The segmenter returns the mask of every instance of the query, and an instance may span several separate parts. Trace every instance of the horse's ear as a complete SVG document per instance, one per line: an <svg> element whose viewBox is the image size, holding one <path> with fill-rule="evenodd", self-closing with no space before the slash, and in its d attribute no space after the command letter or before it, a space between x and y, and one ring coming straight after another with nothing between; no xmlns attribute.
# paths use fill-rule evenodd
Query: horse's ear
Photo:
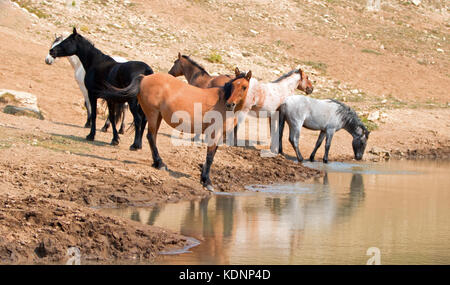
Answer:
<svg viewBox="0 0 450 285"><path fill-rule="evenodd" d="M73 34L76 35L77 33L77 31L75 27L73 27Z"/></svg>
<svg viewBox="0 0 450 285"><path fill-rule="evenodd" d="M182 53L178 52L178 59L181 59L181 54Z"/></svg>
<svg viewBox="0 0 450 285"><path fill-rule="evenodd" d="M235 70L235 76L238 77L236 76L240 75L240 71L238 67L236 67Z"/></svg>
<svg viewBox="0 0 450 285"><path fill-rule="evenodd" d="M252 73L250 69L250 72L249 70L245 77L246 80L250 81L251 77L252 77Z"/></svg>

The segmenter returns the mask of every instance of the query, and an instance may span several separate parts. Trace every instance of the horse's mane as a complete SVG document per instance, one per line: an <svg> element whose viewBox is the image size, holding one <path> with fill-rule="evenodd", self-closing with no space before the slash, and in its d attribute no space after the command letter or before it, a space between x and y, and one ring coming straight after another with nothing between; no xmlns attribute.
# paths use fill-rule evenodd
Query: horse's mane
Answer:
<svg viewBox="0 0 450 285"><path fill-rule="evenodd" d="M295 73L299 73L300 71L300 69L295 69L283 75L274 81L271 82L273 83L277 83L289 77L293 74Z"/></svg>
<svg viewBox="0 0 450 285"><path fill-rule="evenodd" d="M358 126L362 128L364 132L367 132L367 128L365 126L361 121L356 113L353 109L341 102L333 99L329 99L334 103L338 104L338 108L336 112L338 116L340 116L341 119L344 125L344 128L350 132L353 133L357 130Z"/></svg>
<svg viewBox="0 0 450 285"><path fill-rule="evenodd" d="M203 66L202 66L196 62L188 56L187 55L183 55L181 56L190 62L190 63L200 69L200 71L207 74L208 75L210 74L205 70Z"/></svg>
<svg viewBox="0 0 450 285"><path fill-rule="evenodd" d="M228 100L231 96L233 88L233 84L232 83L236 80L242 78L244 78L246 74L245 73L241 73L233 79L227 82L223 87L224 92L224 96L225 100Z"/></svg>
<svg viewBox="0 0 450 285"><path fill-rule="evenodd" d="M92 42L88 39L79 34L77 34L79 38L81 41L92 49L94 53L98 54L98 55L102 56L104 61L111 61L109 60L115 61L112 57L102 52L102 51L95 47L94 43Z"/></svg>

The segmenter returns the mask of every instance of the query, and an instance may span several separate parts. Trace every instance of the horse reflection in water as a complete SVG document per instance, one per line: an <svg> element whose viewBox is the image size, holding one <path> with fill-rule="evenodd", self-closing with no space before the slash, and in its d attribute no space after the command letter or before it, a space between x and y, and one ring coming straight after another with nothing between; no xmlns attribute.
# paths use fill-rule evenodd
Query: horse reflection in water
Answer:
<svg viewBox="0 0 450 285"><path fill-rule="evenodd" d="M225 195L218 195L197 201L174 204L168 204L151 208L134 210L130 213L133 218L143 223L167 227L184 235L193 237L201 241L200 245L192 249L192 253L160 260L164 263L207 264L229 264L236 260L245 260L246 256L256 255L261 260L271 255L269 262L295 264L301 260L303 245L312 241L305 241L305 231L309 228L322 228L326 230L344 222L356 212L363 205L365 196L363 175L359 174L353 174L349 185L341 187L339 180L334 181L331 175L326 174L323 178L318 179L307 191L301 192L296 188L297 194L266 194L245 196Z"/></svg>

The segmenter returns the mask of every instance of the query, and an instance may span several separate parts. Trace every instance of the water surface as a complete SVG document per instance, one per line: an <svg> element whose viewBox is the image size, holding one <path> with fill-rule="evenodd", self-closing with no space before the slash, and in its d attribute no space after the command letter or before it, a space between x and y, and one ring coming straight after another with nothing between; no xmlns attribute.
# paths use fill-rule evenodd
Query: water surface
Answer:
<svg viewBox="0 0 450 285"><path fill-rule="evenodd" d="M102 211L133 219L142 223L167 228L200 241L198 245L181 254L161 256L156 262L160 264L365 264L370 257L366 255L367 248L374 247L380 248L382 264L450 264L450 162L428 161L394 161L385 163L331 163L327 165L320 163L304 163L308 166L326 171L326 176L310 183L271 185L253 185L246 187L249 191L232 195L219 193L203 200L143 208L106 209Z"/></svg>

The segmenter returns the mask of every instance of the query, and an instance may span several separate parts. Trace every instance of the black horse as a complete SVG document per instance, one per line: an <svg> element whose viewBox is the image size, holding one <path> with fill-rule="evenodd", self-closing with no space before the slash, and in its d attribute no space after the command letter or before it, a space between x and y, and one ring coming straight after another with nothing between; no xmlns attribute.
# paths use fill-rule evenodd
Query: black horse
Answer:
<svg viewBox="0 0 450 285"><path fill-rule="evenodd" d="M62 57L74 55L78 56L86 72L84 81L89 97L92 109L91 122L91 130L86 139L92 141L94 140L96 129L97 99L102 98L106 99L109 111L109 118L112 124L113 130L113 138L111 144L116 146L119 142L119 136L116 128L115 105L121 103L128 102L130 110L133 114L135 130L135 136L134 143L130 146L130 150L142 149L142 138L147 120L142 110L139 105L136 97L132 98L117 98L109 99L102 97L102 91L108 88L105 83L119 88L123 88L128 86L134 78L141 74L148 75L153 74L153 70L146 63L139 61L131 61L123 63L119 63L109 56L103 53L84 37L77 33L76 28L73 28L73 33L58 45L49 50L49 54L53 57Z"/></svg>

